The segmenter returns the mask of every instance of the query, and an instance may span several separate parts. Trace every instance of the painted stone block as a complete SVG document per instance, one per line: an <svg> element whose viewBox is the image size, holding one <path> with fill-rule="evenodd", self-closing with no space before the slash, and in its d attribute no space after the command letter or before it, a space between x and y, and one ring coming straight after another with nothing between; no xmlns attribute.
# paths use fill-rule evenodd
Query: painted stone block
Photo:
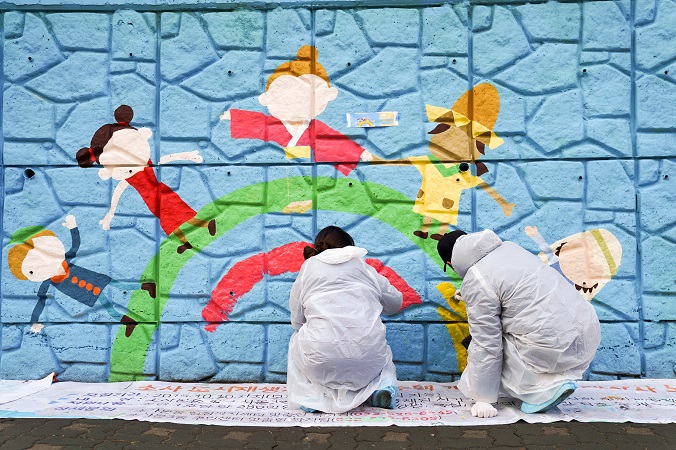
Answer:
<svg viewBox="0 0 676 450"><path fill-rule="evenodd" d="M659 333L659 339L653 347L645 349L645 376L649 378L673 378L676 373L676 326L673 322L652 323L652 327L656 328L655 332Z"/></svg>
<svg viewBox="0 0 676 450"><path fill-rule="evenodd" d="M521 18L521 22L529 35L533 38L535 42L542 42L550 40L575 40L579 39L581 23L580 5L573 3L558 3L556 4L530 4L519 6L515 9L519 14Z"/></svg>
<svg viewBox="0 0 676 450"><path fill-rule="evenodd" d="M165 326L179 328L177 345L171 347L165 346L160 349L159 378L168 381L196 381L210 378L218 373L218 366L208 349L206 332L199 325L179 324ZM163 324L158 331L162 334Z"/></svg>
<svg viewBox="0 0 676 450"><path fill-rule="evenodd" d="M90 145L90 138L100 126L113 120L112 111L121 104L130 104L135 110L135 123L152 126L155 122L155 15L151 13L142 14L134 11L123 11L114 13L55 13L42 16L34 13L15 13L11 21L11 32L6 33L4 62L8 81L3 99L3 133L6 141L3 152L4 164L50 164L75 165L77 151Z"/></svg>
<svg viewBox="0 0 676 450"><path fill-rule="evenodd" d="M208 335L209 346L214 358L218 362L242 362L255 363L263 361L265 350L265 326L256 324L229 323L221 326L215 331Z"/></svg>
<svg viewBox="0 0 676 450"><path fill-rule="evenodd" d="M121 359L127 361L134 358L138 352L127 350L115 344L115 336L119 333L124 335L125 326L97 324L49 324L39 333L35 333L28 324L23 326L11 325L2 326L4 337L8 329L19 332L14 348L3 351L0 361L0 370L2 379L35 379L43 377L54 371L60 381L73 381L104 382L108 380L112 368L124 372L124 365L114 364ZM139 378L155 376L155 356L154 347L150 346L147 350L147 363L142 361L138 372L126 375ZM135 330L136 335L147 334L147 325L139 324Z"/></svg>
<svg viewBox="0 0 676 450"><path fill-rule="evenodd" d="M603 323L601 326L601 342L597 351L595 358L590 367L591 371L606 374L629 375L638 375L642 374L641 361L642 347L638 338L638 323Z"/></svg>
<svg viewBox="0 0 676 450"><path fill-rule="evenodd" d="M452 344L450 336L447 329L444 325L431 324L427 326L427 354L426 356L428 373L426 375L426 379L432 381L429 377L433 372L436 376L434 381L451 380L451 374L458 373L462 370L459 366L460 361Z"/></svg>
<svg viewBox="0 0 676 450"><path fill-rule="evenodd" d="M77 322L88 321L136 323L155 319L152 294L154 288L154 265L149 269L150 276L142 277L143 269L151 259L155 248L155 228L148 229L140 218L118 217L110 230L103 229L101 221L105 220L110 184L101 180L95 173L79 168L30 167L5 171L5 180L11 187L12 195L4 198L4 219L5 242L3 254L7 263L3 268L3 301L14 303L16 308L3 309L2 321L39 324L46 322ZM140 301L130 302L135 295Z"/></svg>
<svg viewBox="0 0 676 450"><path fill-rule="evenodd" d="M218 373L210 379L211 382L220 383L228 383L259 382L262 380L269 381L264 378L264 369L262 364L230 363L225 363ZM268 382L277 383L284 382L284 380L275 379Z"/></svg>
<svg viewBox="0 0 676 450"><path fill-rule="evenodd" d="M361 18L364 27L371 42L378 46L382 45L395 44L399 45L403 44L414 45L418 43L420 31L420 19L418 10L414 9L386 8L380 8L378 9L368 9L357 12L357 16Z"/></svg>
<svg viewBox="0 0 676 450"><path fill-rule="evenodd" d="M642 182L638 190L638 202L641 230L641 262L643 278L642 286L644 293L673 293L676 289L676 284L673 277L674 245L673 241L676 231L673 209L667 206L673 204L676 194L676 189L672 178L676 164L670 158L653 162L641 161L639 165L639 172ZM656 310L650 315L659 314Z"/></svg>
<svg viewBox="0 0 676 450"><path fill-rule="evenodd" d="M44 333L36 333L32 331L30 325L19 326L20 332L20 345L16 348L9 350L3 350L0 360L0 378L5 379L36 379L43 378L53 372L59 373L62 369L55 354L48 341L48 336ZM5 330L9 325L3 325L3 335L5 334ZM10 326L15 330L17 326Z"/></svg>
<svg viewBox="0 0 676 450"><path fill-rule="evenodd" d="M406 324L389 324L387 327L387 341L393 353L393 360L396 362L419 363L423 362L424 357L425 337L425 327L422 325Z"/></svg>
<svg viewBox="0 0 676 450"><path fill-rule="evenodd" d="M272 374L286 374L287 370L287 358L289 341L294 331L290 324L271 324L267 326L267 343L268 349L266 363L268 374L266 377Z"/></svg>
<svg viewBox="0 0 676 450"><path fill-rule="evenodd" d="M620 2L609 2L605 5L595 2L583 7L579 4L547 4L487 7L493 14L484 14L486 23L474 30L473 49L476 86L480 81L493 82L499 86L499 112L497 121L492 128L498 136L505 135L505 146L498 151L487 153L487 159L515 159L577 157L613 157L630 156L631 150L626 141L605 137L593 137L584 122L591 118L616 119L612 125L617 132L628 136L630 128L629 120L630 96L630 67L625 56L630 43L628 12ZM586 26L595 20L604 20L604 27Z"/></svg>
<svg viewBox="0 0 676 450"><path fill-rule="evenodd" d="M676 103L673 20L676 10L671 0L585 2L379 7L313 9L306 5L261 9L254 5L236 10L108 11L8 11L3 14L2 237L0 378L38 378L54 370L61 380L95 381L140 379L285 382L290 325L289 292L303 261L303 249L325 225L343 226L368 253L365 260L404 294L403 310L384 318L400 379L452 381L463 371L468 355L460 343L469 334L465 304L454 296L462 281L437 256L437 239L447 231L492 229L503 239L516 242L559 271L594 306L602 323L603 342L586 378L595 380L642 376L673 377L674 214L673 108ZM398 126L348 126L346 114L397 111Z"/></svg>
<svg viewBox="0 0 676 450"><path fill-rule="evenodd" d="M671 25L676 15L676 6L672 2L661 0L654 2L643 0L637 3L637 10L641 15L636 24L636 73L637 143L637 154L641 156L669 156L674 154L673 133L669 128L673 125L668 117L673 116L676 91L674 76L676 72L673 62L676 50L670 43L676 39L676 35Z"/></svg>

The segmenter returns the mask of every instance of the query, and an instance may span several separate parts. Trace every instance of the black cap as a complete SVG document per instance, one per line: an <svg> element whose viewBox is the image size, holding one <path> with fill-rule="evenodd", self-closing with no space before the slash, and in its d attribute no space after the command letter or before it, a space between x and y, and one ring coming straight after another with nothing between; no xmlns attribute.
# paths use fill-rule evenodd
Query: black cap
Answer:
<svg viewBox="0 0 676 450"><path fill-rule="evenodd" d="M459 230L455 230L445 234L439 241L437 246L437 250L441 258L444 263L444 271L446 271L446 267L447 263L451 261L452 254L454 246L457 240L461 236L466 235L465 231Z"/></svg>

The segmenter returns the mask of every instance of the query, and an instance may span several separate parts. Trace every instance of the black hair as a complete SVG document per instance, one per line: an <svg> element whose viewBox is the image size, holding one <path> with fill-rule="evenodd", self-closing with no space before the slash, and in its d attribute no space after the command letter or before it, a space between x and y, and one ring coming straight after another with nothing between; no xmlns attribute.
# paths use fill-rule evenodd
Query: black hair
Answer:
<svg viewBox="0 0 676 450"><path fill-rule="evenodd" d="M313 256L317 255L325 250L336 248L342 248L348 246L354 246L354 240L347 232L340 228L335 226L328 226L318 232L314 242L314 247L310 246L306 246L303 253L306 260Z"/></svg>
<svg viewBox="0 0 676 450"><path fill-rule="evenodd" d="M455 230L445 234L438 243L437 248L440 257L444 263L444 271L446 271L447 264L451 262L453 250L455 244L458 238L466 234L463 230Z"/></svg>

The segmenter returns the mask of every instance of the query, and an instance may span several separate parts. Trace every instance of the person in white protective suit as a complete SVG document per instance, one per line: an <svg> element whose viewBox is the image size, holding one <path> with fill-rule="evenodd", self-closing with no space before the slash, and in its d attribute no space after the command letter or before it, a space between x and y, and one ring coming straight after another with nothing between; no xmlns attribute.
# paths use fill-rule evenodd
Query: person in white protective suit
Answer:
<svg viewBox="0 0 676 450"><path fill-rule="evenodd" d="M290 338L288 357L287 388L290 407L310 412L342 413L359 406L367 400L377 407L393 409L398 391L395 367L392 360L392 353L386 341L386 329L380 318L381 313L394 314L402 308L402 294L363 260L367 250L355 246L350 234L337 227L329 226L318 233L313 247L307 246L304 250L305 261L292 288L290 296L291 326L297 331Z"/></svg>
<svg viewBox="0 0 676 450"><path fill-rule="evenodd" d="M600 324L594 309L559 272L545 264L536 256L512 242L504 242L491 230L470 234L457 230L445 235L438 244L439 255L463 280L458 296L465 302L471 337L466 367L458 385L459 391L476 402L471 408L472 416L493 417L498 411L490 404L497 402L499 391L522 401L521 410L527 413L546 412L566 399L577 388L574 380L580 379L592 360L600 341Z"/></svg>

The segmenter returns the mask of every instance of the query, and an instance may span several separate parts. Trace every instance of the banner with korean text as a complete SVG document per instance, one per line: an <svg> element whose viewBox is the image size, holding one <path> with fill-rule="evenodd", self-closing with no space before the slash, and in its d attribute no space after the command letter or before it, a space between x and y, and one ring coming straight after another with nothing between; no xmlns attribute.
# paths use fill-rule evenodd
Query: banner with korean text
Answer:
<svg viewBox="0 0 676 450"><path fill-rule="evenodd" d="M388 410L364 406L343 414L306 413L288 408L286 386L282 384L212 384L147 381L100 384L88 383L61 382L12 402L0 404L0 417L118 419L195 424L209 424L229 426L411 426L508 424L522 419L531 423L546 423L559 421L602 422L676 423L676 379L638 379L598 382L579 382L577 391L556 409L544 414L524 414L519 409L519 401L503 397L498 404L498 416L488 419L472 418L470 411L471 403L457 390L456 383L400 382L396 408Z"/></svg>

